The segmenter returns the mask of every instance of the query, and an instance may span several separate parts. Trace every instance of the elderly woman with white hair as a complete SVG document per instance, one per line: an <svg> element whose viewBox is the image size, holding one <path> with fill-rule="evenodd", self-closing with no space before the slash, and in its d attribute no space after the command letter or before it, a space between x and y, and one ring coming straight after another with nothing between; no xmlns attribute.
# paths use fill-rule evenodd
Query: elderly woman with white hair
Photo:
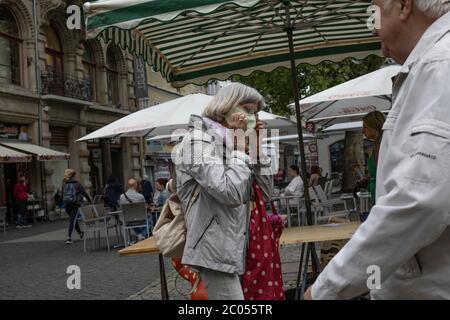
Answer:
<svg viewBox="0 0 450 320"><path fill-rule="evenodd" d="M273 187L271 175L263 175L264 169L270 165L270 159L262 155L256 157L256 148L250 158L243 139L233 139L233 129L255 129L257 133L264 126L257 118L257 114L264 106L263 97L254 89L238 83L234 83L221 89L207 106L202 117L192 115L190 127L198 129L186 135L178 147L179 160L176 165L176 189L186 215L187 237L182 262L197 271L205 285L209 298L213 300L240 300L244 298L239 276L244 273L247 248L250 205L252 194L252 184L255 178L265 197L269 201ZM198 196L187 213L186 208L198 189ZM257 144L259 149L261 139L257 138Z"/></svg>

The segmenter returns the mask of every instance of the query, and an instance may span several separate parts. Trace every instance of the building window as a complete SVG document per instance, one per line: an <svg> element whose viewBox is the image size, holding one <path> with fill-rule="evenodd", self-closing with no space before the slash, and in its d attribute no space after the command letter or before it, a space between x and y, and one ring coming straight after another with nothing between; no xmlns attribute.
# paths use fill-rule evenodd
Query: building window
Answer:
<svg viewBox="0 0 450 320"><path fill-rule="evenodd" d="M56 73L61 74L63 73L63 54L61 42L59 37L57 33L53 27L50 26L46 28L46 41L45 45L46 59L46 67L47 71Z"/></svg>
<svg viewBox="0 0 450 320"><path fill-rule="evenodd" d="M91 92L92 101L96 101L96 90L95 86L96 82L96 65L94 56L93 51L90 45L86 43L82 43L82 47L84 51L82 59L83 67L83 73L84 79L89 81Z"/></svg>
<svg viewBox="0 0 450 320"><path fill-rule="evenodd" d="M20 69L20 49L22 41L19 36L19 29L17 23L12 14L4 5L0 5L0 83L7 83L19 85L21 84Z"/></svg>
<svg viewBox="0 0 450 320"><path fill-rule="evenodd" d="M345 140L341 140L329 146L330 153L331 169L332 174L333 173L337 172L341 172L343 171L344 151L345 144Z"/></svg>
<svg viewBox="0 0 450 320"><path fill-rule="evenodd" d="M111 46L109 46L107 52L107 64L106 62L107 74L108 101L109 105L118 106L119 104L119 73L118 69L116 56L114 52L114 48Z"/></svg>
<svg viewBox="0 0 450 320"><path fill-rule="evenodd" d="M345 139L337 142L329 146L330 153L331 169L332 173L337 172L343 172L344 166ZM373 156L374 150L374 143L364 138L363 146L364 150L365 160L364 167L367 162L368 156ZM365 166L363 169L366 170Z"/></svg>

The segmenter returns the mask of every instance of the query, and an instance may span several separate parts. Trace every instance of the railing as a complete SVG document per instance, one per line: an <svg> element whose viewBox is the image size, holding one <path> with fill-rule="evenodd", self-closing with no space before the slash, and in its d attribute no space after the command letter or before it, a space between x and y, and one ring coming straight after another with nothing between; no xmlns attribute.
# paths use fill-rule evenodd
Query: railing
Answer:
<svg viewBox="0 0 450 320"><path fill-rule="evenodd" d="M46 70L41 73L42 89L42 94L47 95L49 94L87 101L92 101L93 93L92 83L90 79L81 79L61 73L50 70Z"/></svg>

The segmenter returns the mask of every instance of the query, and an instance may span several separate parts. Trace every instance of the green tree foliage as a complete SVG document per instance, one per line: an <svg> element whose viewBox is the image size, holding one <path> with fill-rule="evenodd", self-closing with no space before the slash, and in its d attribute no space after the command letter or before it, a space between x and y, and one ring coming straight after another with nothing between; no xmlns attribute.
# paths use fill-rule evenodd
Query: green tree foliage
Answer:
<svg viewBox="0 0 450 320"><path fill-rule="evenodd" d="M355 78L379 69L384 62L383 58L374 55L361 60L349 58L340 62L325 61L317 65L303 64L297 67L297 71L299 78L299 82L300 94L302 98L312 95ZM232 80L240 82L255 88L265 97L269 107L273 113L284 115L292 115L294 111L287 106L294 101L294 97L292 89L291 74L289 69L279 68L269 73L266 73L257 71L246 77L240 76L234 76Z"/></svg>

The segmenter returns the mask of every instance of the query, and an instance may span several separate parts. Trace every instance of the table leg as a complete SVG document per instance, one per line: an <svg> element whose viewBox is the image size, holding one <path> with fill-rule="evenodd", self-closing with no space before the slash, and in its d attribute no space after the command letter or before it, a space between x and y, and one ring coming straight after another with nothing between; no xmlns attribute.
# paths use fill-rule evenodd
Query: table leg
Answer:
<svg viewBox="0 0 450 320"><path fill-rule="evenodd" d="M296 288L295 293L294 300L298 300L299 298L299 291L301 279L303 262L304 258L305 248L306 244L304 243L302 243L300 260L299 265L298 273L297 277Z"/></svg>
<svg viewBox="0 0 450 320"><path fill-rule="evenodd" d="M315 279L322 271L321 265L319 259L317 255L317 252L315 247L315 243L310 243L311 247L311 253L312 263L314 274Z"/></svg>
<svg viewBox="0 0 450 320"><path fill-rule="evenodd" d="M291 217L290 212L289 201L287 198L286 203L287 212L288 224L289 229L291 226Z"/></svg>
<svg viewBox="0 0 450 320"><path fill-rule="evenodd" d="M307 250L304 268L303 273L302 281L301 285L301 289L299 293L300 295L298 298L298 299L303 300L303 296L305 291L308 273L309 258L310 252L310 247L308 243L307 248ZM297 290L298 292L298 287Z"/></svg>
<svg viewBox="0 0 450 320"><path fill-rule="evenodd" d="M159 257L159 262L160 274L161 290L161 294L162 300L169 300L169 296L168 293L166 276L165 271L164 259L162 254L160 252Z"/></svg>

